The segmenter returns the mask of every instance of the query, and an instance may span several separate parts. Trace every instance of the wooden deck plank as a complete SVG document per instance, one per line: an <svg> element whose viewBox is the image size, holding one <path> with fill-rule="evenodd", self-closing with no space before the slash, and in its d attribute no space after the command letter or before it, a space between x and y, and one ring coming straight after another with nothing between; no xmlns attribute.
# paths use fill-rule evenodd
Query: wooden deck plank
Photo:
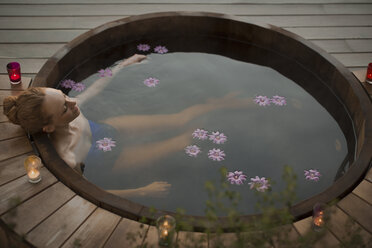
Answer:
<svg viewBox="0 0 372 248"><path fill-rule="evenodd" d="M26 135L26 132L18 125L8 122L3 122L5 123L0 123L0 131L1 129L0 136L0 141L7 139L24 136Z"/></svg>
<svg viewBox="0 0 372 248"><path fill-rule="evenodd" d="M372 14L372 4L341 4L343 5L333 4L324 5L316 4L307 5L297 4L286 4L272 5L252 4L248 5L238 4L220 4L216 5L210 4L199 4L195 5L185 4L168 4L164 5L154 4L141 4L140 8L134 4L124 5L126 4L104 4L105 11L102 11L102 5L77 5L71 5L67 4L61 5L57 8L53 5L13 5L4 5L0 10L0 16L73 16L96 15L134 15L153 12L176 11L196 11L217 12L235 15L310 15L329 14Z"/></svg>
<svg viewBox="0 0 372 248"><path fill-rule="evenodd" d="M13 90L11 91L23 90L27 89L31 81L31 78L22 76L22 82L16 85L12 85L10 82L8 75L7 74L5 75L0 75L0 90ZM4 67L1 70L4 74L8 72L6 72L6 64L12 61L11 59L6 59L8 60L4 60L2 64L0 64L0 66ZM21 73L23 73L22 67L22 63L21 66ZM3 115L2 111L0 114L1 115Z"/></svg>
<svg viewBox="0 0 372 248"><path fill-rule="evenodd" d="M370 62L371 64L372 58L372 53L352 53L348 54L332 54L334 57L346 66L353 67L360 67L364 66L367 67Z"/></svg>
<svg viewBox="0 0 372 248"><path fill-rule="evenodd" d="M0 141L0 151L5 151L0 153L0 161L17 156L23 154L27 153L32 151L32 148L27 137L23 136L25 137L20 137L8 140L2 141Z"/></svg>
<svg viewBox="0 0 372 248"><path fill-rule="evenodd" d="M79 16L57 17L49 16L39 17L41 16L33 17L0 17L0 29L12 30L19 29L90 29L111 21L112 21L126 17L129 15L119 15L115 16ZM299 16L300 15L292 16L279 16L275 15L263 16L254 16L240 15L239 18L246 22L259 23L267 23L282 27L312 27L316 26L320 27L325 26L329 27L344 26L344 27L351 26L372 26L372 15L329 15Z"/></svg>
<svg viewBox="0 0 372 248"><path fill-rule="evenodd" d="M37 73L41 68L47 60L48 59L17 59L17 63L18 61L21 65L21 71L25 73ZM9 59L0 59L0 72L2 73L6 73L6 64L11 60ZM23 82L24 87L23 88L27 87L25 83ZM10 89L10 83L8 83Z"/></svg>
<svg viewBox="0 0 372 248"><path fill-rule="evenodd" d="M0 43L55 43L59 43L68 42L89 30L87 29L81 29L79 30L0 30Z"/></svg>
<svg viewBox="0 0 372 248"><path fill-rule="evenodd" d="M97 207L93 204L87 201L79 196L75 196L69 201L49 217L40 224L27 235L27 240L33 244L37 247L42 247L49 248L60 247L63 243L88 217Z"/></svg>
<svg viewBox="0 0 372 248"><path fill-rule="evenodd" d="M354 194L350 193L337 204L341 209L357 221L364 228L371 233L372 233L372 221L371 223L372 218L371 205L364 201Z"/></svg>
<svg viewBox="0 0 372 248"><path fill-rule="evenodd" d="M62 44L0 44L0 53L2 58L14 59L23 58L49 58L61 48L63 47L64 43L60 43Z"/></svg>
<svg viewBox="0 0 372 248"><path fill-rule="evenodd" d="M330 210L332 213L330 217L330 220L329 227L331 231L339 240L344 241L348 239L349 234L345 227L351 227L352 219L344 212L336 206L333 206ZM357 233L361 235L361 236L366 244L371 237L372 239L372 235L370 234L362 228L359 224L355 223L354 229L359 228L361 230Z"/></svg>
<svg viewBox="0 0 372 248"><path fill-rule="evenodd" d="M233 247L235 243L237 240L236 234L234 233L224 233L220 235L212 234L211 234L208 239L208 243L209 247L218 247L222 245L222 247Z"/></svg>
<svg viewBox="0 0 372 248"><path fill-rule="evenodd" d="M104 246L105 248L109 248L134 247L140 246L142 244L143 238L146 234L149 227L148 225L144 225L140 223L135 221L122 218L112 234ZM134 235L135 239L132 238Z"/></svg>
<svg viewBox="0 0 372 248"><path fill-rule="evenodd" d="M61 206L75 195L75 193L65 186L62 183L58 182L25 202L21 204L15 208L10 212L2 216L2 220L7 223L15 223L16 225L14 229L18 234L22 235L27 233L34 227L41 222ZM16 211L14 216L13 211Z"/></svg>
<svg viewBox="0 0 372 248"><path fill-rule="evenodd" d="M372 27L300 27L296 28L285 28L285 29L298 35L306 39L365 39L372 38Z"/></svg>
<svg viewBox="0 0 372 248"><path fill-rule="evenodd" d="M0 187L0 215L2 214L11 208L16 207L9 204L12 199L19 199L20 201L24 201L33 196L37 194L41 191L55 183L57 180L44 166L41 170L42 179L39 183L35 184L29 183L26 175L4 185Z"/></svg>
<svg viewBox="0 0 372 248"><path fill-rule="evenodd" d="M278 248L285 247L290 247L291 245L289 244L295 244L300 236L293 225L288 225L290 224L279 227L280 231L278 238L274 238L274 246ZM279 237L279 241L278 239Z"/></svg>
<svg viewBox="0 0 372 248"><path fill-rule="evenodd" d="M357 53L372 52L372 39L362 39L358 40L309 40L312 42L323 49L329 53Z"/></svg>
<svg viewBox="0 0 372 248"><path fill-rule="evenodd" d="M353 191L353 193L369 203L372 207L372 183L366 180L363 180Z"/></svg>
<svg viewBox="0 0 372 248"><path fill-rule="evenodd" d="M333 247L339 245L339 241L337 239L332 233L327 230L325 230L325 234L321 239L317 240L315 244L314 243L312 247ZM305 233L312 232L311 227L312 217L308 217L293 224L295 228L301 236L303 236L307 234Z"/></svg>
<svg viewBox="0 0 372 248"><path fill-rule="evenodd" d="M23 164L28 155L30 155L33 153L26 153L28 154L21 155L11 159L0 162L0 186L9 182L17 178L26 174L26 171Z"/></svg>
<svg viewBox="0 0 372 248"><path fill-rule="evenodd" d="M178 244L180 248L184 248L188 247L189 248L194 247L194 244L198 244L198 247L208 247L208 239L207 234L198 232L193 232L179 231L177 237L177 244Z"/></svg>
<svg viewBox="0 0 372 248"><path fill-rule="evenodd" d="M95 247L97 248L102 247L117 225L120 220L120 216L116 215L98 207L93 213L66 242L62 247L65 248L69 248L74 246L74 244L81 244L77 247Z"/></svg>

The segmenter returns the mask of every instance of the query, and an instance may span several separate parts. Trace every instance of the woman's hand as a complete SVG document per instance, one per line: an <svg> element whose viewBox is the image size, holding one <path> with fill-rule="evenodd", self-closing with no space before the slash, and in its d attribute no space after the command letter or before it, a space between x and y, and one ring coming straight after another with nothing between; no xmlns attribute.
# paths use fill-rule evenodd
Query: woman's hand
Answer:
<svg viewBox="0 0 372 248"><path fill-rule="evenodd" d="M142 61L147 58L147 56L139 54L136 54L132 56L127 59L123 60L119 65L119 67L122 67L127 66L131 64L138 63Z"/></svg>

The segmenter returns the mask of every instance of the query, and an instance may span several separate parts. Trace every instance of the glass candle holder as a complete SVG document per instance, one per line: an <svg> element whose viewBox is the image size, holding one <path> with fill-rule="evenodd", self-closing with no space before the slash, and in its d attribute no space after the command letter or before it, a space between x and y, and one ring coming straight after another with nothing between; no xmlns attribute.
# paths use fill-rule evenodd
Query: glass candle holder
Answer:
<svg viewBox="0 0 372 248"><path fill-rule="evenodd" d="M17 62L11 62L7 64L7 69L9 78L11 83L14 84L19 84L21 81L21 71L20 64Z"/></svg>
<svg viewBox="0 0 372 248"><path fill-rule="evenodd" d="M323 230L324 227L326 222L325 220L326 216L325 213L326 208L326 204L320 203L316 203L313 208L312 225L312 229L315 231L319 231Z"/></svg>
<svg viewBox="0 0 372 248"><path fill-rule="evenodd" d="M30 155L25 159L24 164L27 174L28 179L30 183L37 183L41 181L41 175L40 171L41 165L41 159L38 157L34 155Z"/></svg>
<svg viewBox="0 0 372 248"><path fill-rule="evenodd" d="M158 233L159 242L157 243L161 246L169 247L172 243L175 232L176 222L174 218L172 216L168 215L164 215L164 216L159 217L156 222Z"/></svg>
<svg viewBox="0 0 372 248"><path fill-rule="evenodd" d="M368 65L366 77L366 82L370 84L372 84L372 63L369 63Z"/></svg>

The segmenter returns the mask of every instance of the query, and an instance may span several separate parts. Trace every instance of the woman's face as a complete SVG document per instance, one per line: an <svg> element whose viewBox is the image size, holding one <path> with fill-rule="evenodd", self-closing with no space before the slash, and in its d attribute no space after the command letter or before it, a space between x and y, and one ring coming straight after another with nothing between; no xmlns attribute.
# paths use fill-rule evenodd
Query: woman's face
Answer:
<svg viewBox="0 0 372 248"><path fill-rule="evenodd" d="M80 112L75 100L67 96L60 91L52 88L45 88L45 97L42 108L44 113L48 116L52 116L52 121L51 125L53 130L50 132L53 132L55 128L61 126L65 126L79 116ZM48 130L43 130L46 131Z"/></svg>

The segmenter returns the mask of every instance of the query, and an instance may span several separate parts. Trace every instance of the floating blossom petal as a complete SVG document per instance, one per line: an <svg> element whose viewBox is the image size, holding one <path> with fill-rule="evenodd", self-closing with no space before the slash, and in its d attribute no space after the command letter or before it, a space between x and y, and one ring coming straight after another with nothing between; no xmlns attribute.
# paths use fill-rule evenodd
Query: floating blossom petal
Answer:
<svg viewBox="0 0 372 248"><path fill-rule="evenodd" d="M60 86L62 86L64 88L74 88L72 87L76 84L75 81L74 81L70 79L65 79L67 80L63 80L60 84Z"/></svg>
<svg viewBox="0 0 372 248"><path fill-rule="evenodd" d="M137 44L137 49L140 51L149 51L150 50L150 46L147 44L139 44L138 46Z"/></svg>
<svg viewBox="0 0 372 248"><path fill-rule="evenodd" d="M218 132L213 132L211 133L213 134L209 135L209 139L213 141L213 143L218 144L222 144L227 141L227 137L223 134L225 133L220 133L217 131Z"/></svg>
<svg viewBox="0 0 372 248"><path fill-rule="evenodd" d="M212 150L209 150L208 155L208 157L214 161L220 161L224 160L225 155L224 151L221 151L223 150L213 148Z"/></svg>
<svg viewBox="0 0 372 248"><path fill-rule="evenodd" d="M186 154L187 154L192 157L196 157L201 151L199 147L195 145L189 145L191 146L187 146L185 149Z"/></svg>
<svg viewBox="0 0 372 248"><path fill-rule="evenodd" d="M273 96L271 100L272 103L278 106L282 106L286 105L286 101L285 97L280 96L276 95L277 96Z"/></svg>
<svg viewBox="0 0 372 248"><path fill-rule="evenodd" d="M109 68L105 68L107 69L100 69L98 72L100 77L107 77L112 76L112 70Z"/></svg>
<svg viewBox="0 0 372 248"><path fill-rule="evenodd" d="M267 96L260 96L262 95L255 97L254 101L256 101L254 102L260 106L269 106L271 101Z"/></svg>
<svg viewBox="0 0 372 248"><path fill-rule="evenodd" d="M264 192L269 189L270 185L268 180L264 177L260 178L257 176L254 178L249 179L252 181L248 184L250 185L250 189L255 189L260 192Z"/></svg>
<svg viewBox="0 0 372 248"><path fill-rule="evenodd" d="M155 78L150 77L150 78L144 80L144 84L149 87L155 87L159 82L159 80Z"/></svg>
<svg viewBox="0 0 372 248"><path fill-rule="evenodd" d="M100 140L96 141L96 145L98 148L99 149L105 151L103 152L110 151L113 149L111 148L116 146L116 142L111 139L113 138L105 138L107 137L104 138Z"/></svg>
<svg viewBox="0 0 372 248"><path fill-rule="evenodd" d="M81 92L86 88L84 84L82 83L78 83L74 84L72 88L74 91Z"/></svg>
<svg viewBox="0 0 372 248"><path fill-rule="evenodd" d="M311 169L309 170L304 170L304 173L306 180L313 181L319 181L321 175L319 171Z"/></svg>
<svg viewBox="0 0 372 248"><path fill-rule="evenodd" d="M244 175L242 171L237 171L233 172L229 172L227 175L227 179L231 184L235 184L239 185L243 184L243 181L245 181L247 177L248 176Z"/></svg>
<svg viewBox="0 0 372 248"><path fill-rule="evenodd" d="M197 129L192 133L192 137L195 138L202 140L204 140L208 139L208 131L201 129Z"/></svg>
<svg viewBox="0 0 372 248"><path fill-rule="evenodd" d="M156 46L154 49L154 51L160 54L163 54L168 52L168 49L164 46Z"/></svg>
<svg viewBox="0 0 372 248"><path fill-rule="evenodd" d="M105 76L112 76L112 70L110 68L106 68L105 71Z"/></svg>

